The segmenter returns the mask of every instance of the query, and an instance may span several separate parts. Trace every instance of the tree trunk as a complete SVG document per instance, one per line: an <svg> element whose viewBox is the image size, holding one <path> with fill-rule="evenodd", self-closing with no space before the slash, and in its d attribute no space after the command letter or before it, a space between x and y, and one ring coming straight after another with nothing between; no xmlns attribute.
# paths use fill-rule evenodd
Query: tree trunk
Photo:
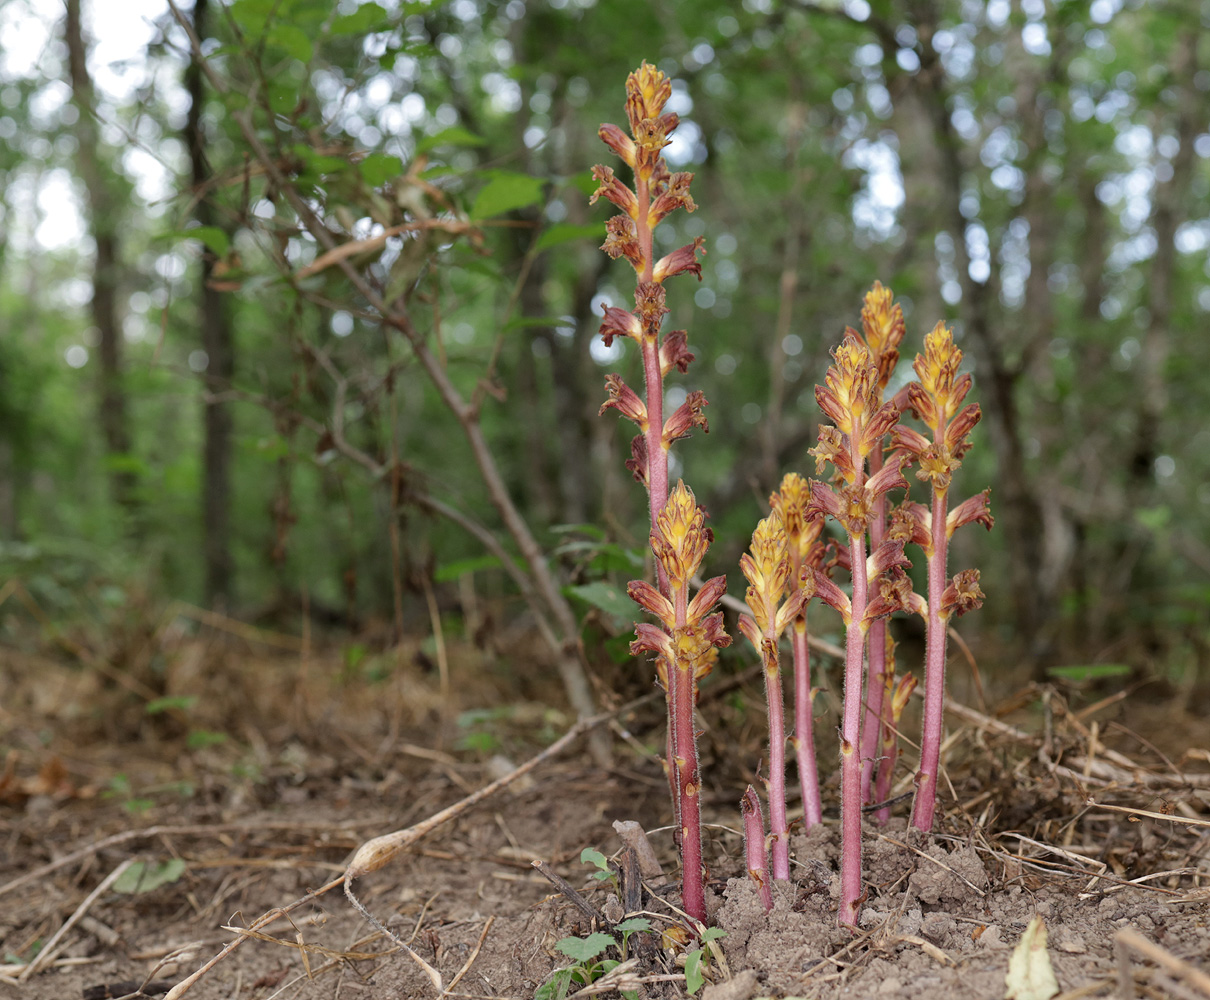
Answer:
<svg viewBox="0 0 1210 1000"><path fill-rule="evenodd" d="M204 598L207 606L227 607L233 598L233 565L230 543L232 417L229 403L212 398L230 386L234 369L234 350L231 323L222 294L209 285L216 257L208 250L203 255L201 265L200 300L201 347L208 359L204 377L208 396L204 403L203 485L202 500L204 579ZM196 59L192 59L184 74L191 102L185 136L191 162L191 179L196 200L195 217L201 226L216 226L218 217L206 188L211 172L206 158L203 122L204 84ZM194 0L193 27L199 38L204 38L208 0Z"/></svg>
<svg viewBox="0 0 1210 1000"><path fill-rule="evenodd" d="M118 317L118 231L121 200L115 190L114 179L102 161L100 133L97 125L95 95L87 67L87 47L83 34L80 0L66 0L64 31L74 101L80 113L76 130L78 171L86 189L90 226L95 248L91 318L98 332L99 384L99 419L107 456L112 463L111 486L114 498L128 513L136 513L136 477L121 461L129 455L131 443L125 394L122 383L121 338Z"/></svg>
<svg viewBox="0 0 1210 1000"><path fill-rule="evenodd" d="M1041 601L1034 577L1042 556L1040 543L1042 512L1025 460L1020 412L1015 392L1021 369L1009 365L992 327L990 312L993 298L992 281L977 282L970 276L966 237L967 224L959 207L963 171L958 146L959 140L952 127L942 64L931 42L936 26L935 12L930 12L930 23L920 26L921 36L930 40L923 46L921 71L914 79L922 102L931 121L941 169L943 202L937 215L946 221L953 238L956 268L962 288L962 308L967 332L970 336L978 387L999 469L996 515L1006 537L1018 638L1031 653L1048 606Z"/></svg>
<svg viewBox="0 0 1210 1000"><path fill-rule="evenodd" d="M1165 371L1171 351L1172 288L1176 266L1175 251L1175 232L1187 214L1188 198L1195 158L1192 143L1205 124L1204 98L1199 95L1194 81L1198 71L1198 31L1188 31L1173 51L1170 72L1178 94L1176 130L1179 148L1170 165L1171 176L1155 185L1151 222L1156 242L1146 293L1149 318L1140 355L1140 402L1130 471L1136 490L1145 495L1153 478L1154 463L1162 448L1164 436L1163 421L1169 405Z"/></svg>

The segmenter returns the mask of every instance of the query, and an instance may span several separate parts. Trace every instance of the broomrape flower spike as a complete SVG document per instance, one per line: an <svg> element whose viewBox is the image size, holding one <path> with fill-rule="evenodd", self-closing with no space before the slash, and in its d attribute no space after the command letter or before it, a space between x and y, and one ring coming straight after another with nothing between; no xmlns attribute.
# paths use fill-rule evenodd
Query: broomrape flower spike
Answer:
<svg viewBox="0 0 1210 1000"><path fill-rule="evenodd" d="M660 329L667 310L664 281L675 274L690 273L702 278L698 255L705 252L702 237L656 261L653 254L653 231L657 225L678 208L693 212L697 207L690 193L692 172L670 173L662 153L679 123L678 115L662 111L671 93L671 80L646 61L627 78L625 106L630 136L615 124L601 124L598 135L633 173L633 188L617 177L611 166L597 165L592 171L599 185L590 202L604 198L623 212L607 221L607 237L601 248L614 259L625 258L637 273L634 311L606 305L600 332L607 347L620 335L634 340L641 352L644 376L644 401L615 374L606 379L610 398L603 409L612 407L637 424L641 433L632 443L627 467L649 493L649 520L653 529L668 495L668 453L672 442L688 435L690 428L709 429L701 409L708 403L701 392L694 392L666 424L663 409L663 379L674 367L684 373L693 359L684 331L672 331L661 338ZM667 592L666 579L660 577L660 590Z"/></svg>
<svg viewBox="0 0 1210 1000"><path fill-rule="evenodd" d="M876 369L877 398L880 402L900 357L899 347L905 335L905 324L901 306L894 302L893 292L876 280L870 291L866 293L861 314L862 334L852 333L864 342ZM885 734L880 740L880 733L891 721L883 707L884 691L887 687L886 668L886 651L890 642L885 619L880 619L872 625L868 639L867 660L866 708L862 729L862 760L871 760L878 756L880 747L885 741ZM876 550L885 537L887 514L885 497L875 500L869 527L870 547ZM874 793L873 767L864 767L862 771L862 803L886 800L889 796L889 784L886 793ZM883 449L876 446L868 456L869 474L876 475L883 466ZM889 821L889 808L884 807L874 816L880 824ZM881 763L878 769L880 778L884 769Z"/></svg>
<svg viewBox="0 0 1210 1000"><path fill-rule="evenodd" d="M810 452L816 457L818 474L828 462L835 468L835 487L813 480L807 514L831 516L841 524L848 536L847 552L853 593L848 596L818 568L814 575L818 595L841 614L846 628L846 653L841 744L841 833L842 849L839 923L855 927L862 895L861 868L861 819L862 787L861 728L863 667L867 633L874 621L906 606L910 589L902 568L907 565L901 538L887 538L867 556L866 535L878 501L891 489L908 487L901 470L908 457L897 456L876 473L867 476L866 460L900 418L896 406L881 401L877 366L868 348L852 331L848 331L825 378L826 386L816 386L816 400L834 425L820 428L818 446Z"/></svg>
<svg viewBox="0 0 1210 1000"><path fill-rule="evenodd" d="M659 619L660 625L636 624L636 639L631 645L631 655L647 652L655 654L658 680L666 693L669 706L669 750L666 765L674 794L682 859L682 904L687 914L702 922L706 919L699 794L701 787L693 716L700 680L712 670L719 649L732 641L724 630L721 613L710 613L726 588L725 577L712 578L689 600L690 579L696 575L711 542L711 533L704 523L705 515L684 483L677 482L651 534L651 548L670 589L667 596L645 581L631 581L627 591L635 602Z"/></svg>
<svg viewBox="0 0 1210 1000"><path fill-rule="evenodd" d="M822 821L822 809L813 736L813 705L815 693L811 685L806 605L815 592L815 570L822 568L825 552L821 539L823 523L819 517L809 518L810 484L796 473L789 473L783 479L778 492L770 496L770 507L780 515L787 538L791 585L799 588L803 595L802 609L792 623L791 637L793 654L795 712L792 742L797 762L805 825L808 829Z"/></svg>
<svg viewBox="0 0 1210 1000"><path fill-rule="evenodd" d="M973 382L969 374L958 375L963 355L954 343L952 331L941 322L925 337L924 354L918 354L913 366L919 380L907 386L906 404L931 433L931 438L901 424L892 431L892 447L917 462L917 477L932 487L931 507L906 501L895 513L892 533L921 547L928 561L928 601L915 600L912 608L926 620L925 700L920 763L910 824L925 832L933 826L943 718L947 631L949 620L982 605L978 570L964 570L947 581L947 544L957 528L975 521L990 529L993 525L987 490L948 510L948 495L953 476L970 446L968 435L981 418L979 404L963 404Z"/></svg>
<svg viewBox="0 0 1210 1000"><path fill-rule="evenodd" d="M749 583L745 599L753 615L741 615L738 626L760 655L764 671L770 734L768 789L773 878L789 880L789 833L785 793L785 755L786 739L783 696L779 665L779 639L786 626L797 619L808 596L804 590L795 588L783 604L792 570L788 539L781 514L777 509L761 521L753 534L750 552L741 556L740 566Z"/></svg>
<svg viewBox="0 0 1210 1000"><path fill-rule="evenodd" d="M667 312L665 280L682 272L702 277L698 255L705 252L702 237L656 261L653 252L653 230L675 209L696 210L690 191L692 173L670 173L662 153L679 123L678 115L662 110L671 94L671 81L646 61L626 79L626 111L630 135L614 124L602 124L598 135L633 173L633 186L628 186L609 166L597 165L592 172L599 186L591 200L605 199L621 210L606 223L607 235L601 248L614 259L625 258L636 273L633 311L606 305L600 332L607 347L617 337L627 337L639 345L645 386L641 397L615 373L605 379L609 398L601 409L614 409L638 426L626 467L648 492L651 545L655 558L657 586L638 580L630 585L631 596L661 622L637 624L632 653L654 652L658 678L668 697L668 733L665 765L677 819L682 856L683 908L696 919L705 921L699 798L700 783L693 717L698 682L712 668L719 647L729 644L720 615L707 613L725 591L725 578L712 579L689 601L689 579L697 572L712 538L691 492L681 484L669 495L668 459L672 445L696 428L709 431L703 409L708 403L702 391L689 392L683 404L666 420L664 410L664 379L674 368L684 374L693 360L685 330L660 333Z"/></svg>

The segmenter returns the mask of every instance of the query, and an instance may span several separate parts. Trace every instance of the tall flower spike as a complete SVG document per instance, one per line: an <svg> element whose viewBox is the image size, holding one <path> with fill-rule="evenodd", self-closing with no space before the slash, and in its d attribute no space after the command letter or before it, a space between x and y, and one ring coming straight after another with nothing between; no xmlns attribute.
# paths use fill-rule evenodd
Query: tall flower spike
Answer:
<svg viewBox="0 0 1210 1000"><path fill-rule="evenodd" d="M866 343L851 329L833 353L834 363L825 375L826 386L816 386L817 401L834 426L820 428L819 447L813 450L818 468L829 461L836 470L835 487L812 481L808 512L838 519L848 536L848 556L852 585L850 598L820 572L815 573L818 596L841 611L846 627L846 654L841 742L841 830L842 850L839 923L855 927L862 894L861 865L861 807L870 785L863 772L873 763L864 759L862 738L863 690L866 636L874 621L902 603L902 586L896 578L886 590L881 586L883 574L902 574L902 542L874 547L873 558L867 562L866 532L879 511L877 501L891 489L908 485L902 476L903 457L868 475L866 458L881 453L883 437L898 420L898 408L883 400L879 369Z"/></svg>
<svg viewBox="0 0 1210 1000"><path fill-rule="evenodd" d="M823 520L809 514L811 493L809 481L795 473L788 473L783 479L779 489L769 500L771 508L779 513L785 528L791 565L790 584L804 592L802 609L792 624L791 633L794 668L794 729L791 742L796 757L806 828L822 822L822 808L813 735L813 690L811 683L810 658L806 603L816 593L815 572L821 568L825 555L825 546L821 540Z"/></svg>
<svg viewBox="0 0 1210 1000"><path fill-rule="evenodd" d="M651 549L669 585L667 596L645 581L632 581L627 590L634 601L659 619L660 625L645 623L637 625L631 653L655 653L658 680L666 692L669 705L668 776L677 808L683 866L683 901L686 911L700 920L705 916L700 817L700 782L693 715L699 681L711 671L719 649L732 641L723 628L722 615L711 611L726 589L725 577L712 578L689 600L689 582L699 568L712 538L691 490L678 481L651 534Z"/></svg>
<svg viewBox="0 0 1210 1000"><path fill-rule="evenodd" d="M785 627L799 616L806 597L802 589L794 588L788 600L783 603L793 570L788 538L780 512L775 509L768 517L760 521L752 537L750 552L741 555L740 566L749 583L746 600L752 616L742 614L738 625L759 654L763 663L769 725L769 770L768 787L773 878L789 879L789 833L785 792L785 757L786 739L783 693L780 672L778 642Z"/></svg>
<svg viewBox="0 0 1210 1000"><path fill-rule="evenodd" d="M876 373L874 397L879 407L878 414L867 423L861 438L859 451L868 458L870 477L876 477L883 465L882 439L898 418L898 407L882 407L882 397L899 359L899 348L905 333L903 313L889 288L876 281L865 297L861 315L862 334L847 329L845 334L861 341L868 351ZM881 705L884 689L886 622L880 618L870 629L867 659L866 709L862 732L862 760L872 760L878 756L883 716ZM885 499L880 496L873 499L869 515L868 529L871 549L881 546L885 532L887 512ZM872 767L862 769L862 799L867 803L872 801ZM875 815L880 823L889 819L889 811L883 809Z"/></svg>
<svg viewBox="0 0 1210 1000"><path fill-rule="evenodd" d="M963 356L949 328L940 322L925 338L923 354L918 354L913 366L919 380L907 386L907 403L932 436L904 427L895 427L892 446L918 463L917 477L931 485L932 505L906 504L897 512L893 531L923 548L928 560L928 601L918 601L914 607L926 620L925 701L920 759L911 823L920 830L930 831L934 820L943 723L947 629L950 618L980 607L983 598L977 570L966 570L947 581L948 540L959 526L977 521L990 529L994 523L988 507L987 490L949 510L949 492L953 477L970 445L968 435L981 418L978 404L962 405L973 383L970 374L959 374Z"/></svg>
<svg viewBox="0 0 1210 1000"><path fill-rule="evenodd" d="M702 238L656 261L653 229L677 209L696 209L690 190L693 174L670 172L662 154L680 119L663 109L672 91L670 79L646 61L626 80L626 113L630 136L616 125L602 124L598 135L633 173L633 188L621 181L607 165L593 168L599 186L591 201L604 197L623 212L608 221L603 250L615 259L626 258L636 274L633 312L607 306L600 332L607 347L619 336L635 340L641 356L644 384L642 398L614 374L606 378L610 398L601 409L614 408L637 424L641 433L633 439L626 466L647 491L651 545L656 561L657 585L634 583L630 594L662 624L639 624L631 651L655 653L657 674L667 694L669 724L666 765L680 836L683 866L683 906L692 917L705 921L697 754L692 713L698 682L712 668L718 648L729 643L720 614L708 613L726 587L722 577L707 584L690 601L689 582L699 568L712 538L691 492L680 483L670 495L668 465L671 445L697 427L708 429L702 410L707 401L701 391L689 392L684 403L666 420L664 409L664 378L674 369L684 373L693 359L684 330L661 336L661 327L668 310L663 282L677 273L701 274Z"/></svg>

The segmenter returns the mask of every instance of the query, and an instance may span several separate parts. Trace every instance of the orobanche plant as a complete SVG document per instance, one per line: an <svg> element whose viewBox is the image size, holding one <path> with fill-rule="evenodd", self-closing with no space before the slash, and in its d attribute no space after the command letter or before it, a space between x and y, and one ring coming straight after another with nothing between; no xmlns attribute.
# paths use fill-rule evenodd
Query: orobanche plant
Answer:
<svg viewBox="0 0 1210 1000"><path fill-rule="evenodd" d="M639 427L626 467L647 488L657 585L635 580L628 588L632 598L659 620L659 625L639 624L631 651L655 653L658 679L666 693L668 709L667 772L675 806L682 863L682 893L685 912L700 922L706 919L699 794L701 789L694 718L698 682L713 668L718 648L730 644L719 613L709 613L727 587L725 577L712 578L690 599L690 581L697 573L713 538L692 492L682 482L669 492L668 457L671 445L696 426L708 430L701 408L707 403L701 391L690 392L685 401L666 421L663 415L664 379L674 367L684 373L692 360L685 331L660 332L666 309L665 279L681 273L702 274L697 258L702 238L657 261L653 258L653 229L675 209L695 210L689 190L692 173L670 173L662 153L679 121L677 114L662 112L671 92L671 81L646 62L626 80L629 137L617 125L603 124L598 134L633 172L634 189L619 180L609 166L596 166L593 172L600 185L592 201L603 196L623 211L607 222L608 238L602 248L614 258L626 257L636 272L635 311L607 306L601 332L607 346L617 336L628 336L640 346L645 389L642 399L616 374L607 377L608 400L601 409L615 408Z"/></svg>
<svg viewBox="0 0 1210 1000"><path fill-rule="evenodd" d="M963 406L972 378L958 373L962 355L943 323L929 334L914 364L918 380L886 399L904 334L903 314L889 290L875 282L862 310L862 333L848 329L815 396L826 417L815 449L816 475L831 467L831 481L807 480L793 471L784 477L741 560L749 611L738 623L764 668L769 724L767 793L770 828L766 833L759 795L750 785L741 799L747 868L767 909L772 907L771 880L790 878L786 762L787 740L795 751L804 822L809 828L824 818L815 759L807 606L817 596L842 616L846 638L840 747L842 860L839 922L855 926L864 894L861 873L862 804L881 803L889 793L902 713L916 683L915 675L895 676L894 646L884 623L895 611L922 614L927 624L924 733L912 824L927 832L933 821L942 729L946 632L950 619L981 604L977 570L946 579L947 542L957 528L974 520L991 527L987 490L949 511L948 490L980 415L977 404ZM663 110L672 88L664 73L645 63L626 80L629 135L616 125L601 125L599 136L633 172L632 187L606 166L594 167L597 192L622 211L608 221L604 251L631 264L637 276L633 311L606 305L601 332L607 346L619 335L636 341L645 380L641 396L614 373L606 378L610 407L638 425L627 466L647 491L656 581L632 581L628 593L657 623L638 623L631 653L651 653L669 707L666 770L675 809L685 911L698 922L706 920L700 803L701 781L693 720L699 686L730 639L714 606L725 593L726 577L713 577L693 593L692 586L713 539L692 492L682 481L669 489L668 456L672 444L696 427L707 430L702 392L692 391L673 415L664 418L664 380L674 368L685 373L693 359L685 331L662 332L666 278L685 272L701 277L702 237L657 261L651 233L672 211L696 209L689 191L692 173L670 173L662 153L679 119ZM910 488L904 471L914 463L932 490L931 507L907 499L889 510L888 493ZM787 731L781 670L782 637L789 634L794 688L793 728ZM907 544L919 545L928 560L927 599L913 592ZM925 425L931 437L900 423L908 410ZM848 572L847 588L833 578L838 570Z"/></svg>

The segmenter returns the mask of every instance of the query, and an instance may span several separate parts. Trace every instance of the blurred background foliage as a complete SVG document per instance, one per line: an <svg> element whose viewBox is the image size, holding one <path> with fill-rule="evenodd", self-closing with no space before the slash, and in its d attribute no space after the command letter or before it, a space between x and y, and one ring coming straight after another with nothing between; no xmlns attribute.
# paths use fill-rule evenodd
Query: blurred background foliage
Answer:
<svg viewBox="0 0 1210 1000"><path fill-rule="evenodd" d="M708 568L742 589L735 562L784 471L814 472L815 384L875 278L894 288L908 316L901 384L924 333L942 318L956 327L985 416L956 490L960 498L992 484L996 531L958 535L952 568L981 567L987 605L960 624L988 675L998 667L1120 662L1189 681L1210 676L1210 135L1210 4L1196 0L743 1L454 0L448 3L339 0L186 0L179 14L148 0L129 29L99 0L8 0L0 19L0 583L33 599L0 605L3 641L24 642L32 604L58 629L80 618L111 622L179 598L260 622L395 634L429 630L433 609L485 629L525 623L514 583L467 525L480 524L516 555L457 421L399 330L378 323L374 309L304 228L284 188L295 188L374 290L399 305L480 426L514 501L598 637L624 632L626 610L590 584L630 579L645 532L645 495L623 469L630 435L612 416L597 418L607 371L638 379L635 356L595 336L603 303L630 305L631 272L599 252L608 208L588 205L591 165L611 160L595 134L600 121L623 122L624 77L646 58L672 77L681 126L667 154L674 168L694 171L698 211L660 226L668 249L705 236L704 280L671 283L669 327L686 327L698 361L669 390L706 389L711 430L677 446L674 465L710 512L717 540ZM209 72L202 72L182 23L196 32Z"/></svg>

